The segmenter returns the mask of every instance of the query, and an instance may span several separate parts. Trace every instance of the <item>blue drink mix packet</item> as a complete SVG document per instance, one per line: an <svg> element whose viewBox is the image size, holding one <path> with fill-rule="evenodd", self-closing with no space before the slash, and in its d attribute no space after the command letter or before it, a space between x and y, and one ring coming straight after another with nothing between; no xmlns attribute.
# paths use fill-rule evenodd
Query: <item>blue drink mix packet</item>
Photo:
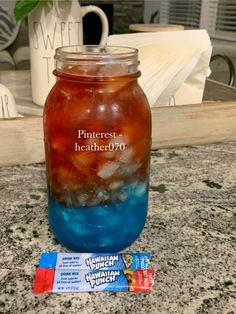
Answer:
<svg viewBox="0 0 236 314"><path fill-rule="evenodd" d="M150 268L150 264L151 254L147 253L116 254L104 253L65 253L49 252L45 252L41 254L39 265L40 268L68 269L93 270L105 269L114 270L120 270L129 269L133 270L138 269L146 269Z"/></svg>
<svg viewBox="0 0 236 314"><path fill-rule="evenodd" d="M96 253L66 253L46 252L41 255L39 266L37 269L33 289L33 293L68 292L103 291L137 291L150 292L154 281L154 270L150 268L150 262L151 254L145 253L120 254Z"/></svg>

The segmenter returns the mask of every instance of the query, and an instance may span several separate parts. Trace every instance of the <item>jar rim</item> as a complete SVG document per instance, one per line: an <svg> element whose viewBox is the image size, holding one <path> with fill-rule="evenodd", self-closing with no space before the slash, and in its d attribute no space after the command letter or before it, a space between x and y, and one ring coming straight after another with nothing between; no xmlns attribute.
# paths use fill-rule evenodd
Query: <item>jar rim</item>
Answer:
<svg viewBox="0 0 236 314"><path fill-rule="evenodd" d="M55 58L56 64L56 71L54 71L55 76L60 76L60 73L75 77L75 76L92 77L119 77L133 74L140 75L138 68L139 63L138 58L138 49L129 47L102 45L79 45L75 46L65 46L57 48Z"/></svg>
<svg viewBox="0 0 236 314"><path fill-rule="evenodd" d="M138 57L138 49L131 47L121 46L99 45L74 45L72 46L68 46L58 47L55 54L54 58L59 61L98 61L114 60L118 60L137 59Z"/></svg>

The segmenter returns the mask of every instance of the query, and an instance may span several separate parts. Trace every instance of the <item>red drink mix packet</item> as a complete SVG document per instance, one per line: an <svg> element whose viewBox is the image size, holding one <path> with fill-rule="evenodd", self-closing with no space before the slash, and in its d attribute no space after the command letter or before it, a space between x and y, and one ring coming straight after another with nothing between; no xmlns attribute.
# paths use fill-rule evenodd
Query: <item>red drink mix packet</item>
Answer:
<svg viewBox="0 0 236 314"><path fill-rule="evenodd" d="M154 279L154 269L138 270L101 270L97 271L79 270L65 270L55 269L37 268L33 289L33 293L48 293L52 292L56 293L61 292L77 292L100 291L108 291L123 292L127 291L142 292L151 292Z"/></svg>

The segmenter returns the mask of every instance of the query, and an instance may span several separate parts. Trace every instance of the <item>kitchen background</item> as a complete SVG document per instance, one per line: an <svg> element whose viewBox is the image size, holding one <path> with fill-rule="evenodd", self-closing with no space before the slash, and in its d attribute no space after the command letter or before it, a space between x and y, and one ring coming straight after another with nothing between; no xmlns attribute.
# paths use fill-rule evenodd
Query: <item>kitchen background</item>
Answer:
<svg viewBox="0 0 236 314"><path fill-rule="evenodd" d="M129 24L146 23L177 24L182 25L187 29L194 29L203 28L207 30L211 37L213 46L213 55L219 54L223 54L229 57L236 68L236 0L167 0L163 1L159 0L148 0L124 1L114 0L92 1L80 0L81 5L95 4L103 9L107 16L109 21L109 33L114 34L125 33L129 32ZM30 67L29 59L28 38L27 22L25 18L18 29L15 24L15 29L11 34L7 48L0 44L0 70L27 69ZM98 43L100 36L100 20L94 13L90 13L84 19L84 42L89 44ZM222 58L211 63L212 74L210 78L227 83L229 79L229 69L227 63ZM3 7L9 12L11 23L13 20L12 13L14 5L14 1L8 1L0 0L0 15L4 14ZM0 21L0 36L4 31L3 20ZM97 32L93 32L96 28Z"/></svg>

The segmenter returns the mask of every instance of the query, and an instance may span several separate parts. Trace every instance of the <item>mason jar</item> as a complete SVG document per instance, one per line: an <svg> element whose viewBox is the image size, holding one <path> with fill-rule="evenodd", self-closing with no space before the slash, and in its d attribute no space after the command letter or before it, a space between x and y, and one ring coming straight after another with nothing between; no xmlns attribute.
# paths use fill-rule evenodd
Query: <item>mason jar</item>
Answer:
<svg viewBox="0 0 236 314"><path fill-rule="evenodd" d="M137 80L140 75L138 68L138 51L132 48L109 46L73 46L57 48L55 56L56 66L54 73L57 81L47 97L44 112L44 134L48 188L48 207L50 227L58 241L70 250L80 252L117 252L131 245L140 234L144 226L147 214L148 200L149 172L151 141L151 115L148 101Z"/></svg>

